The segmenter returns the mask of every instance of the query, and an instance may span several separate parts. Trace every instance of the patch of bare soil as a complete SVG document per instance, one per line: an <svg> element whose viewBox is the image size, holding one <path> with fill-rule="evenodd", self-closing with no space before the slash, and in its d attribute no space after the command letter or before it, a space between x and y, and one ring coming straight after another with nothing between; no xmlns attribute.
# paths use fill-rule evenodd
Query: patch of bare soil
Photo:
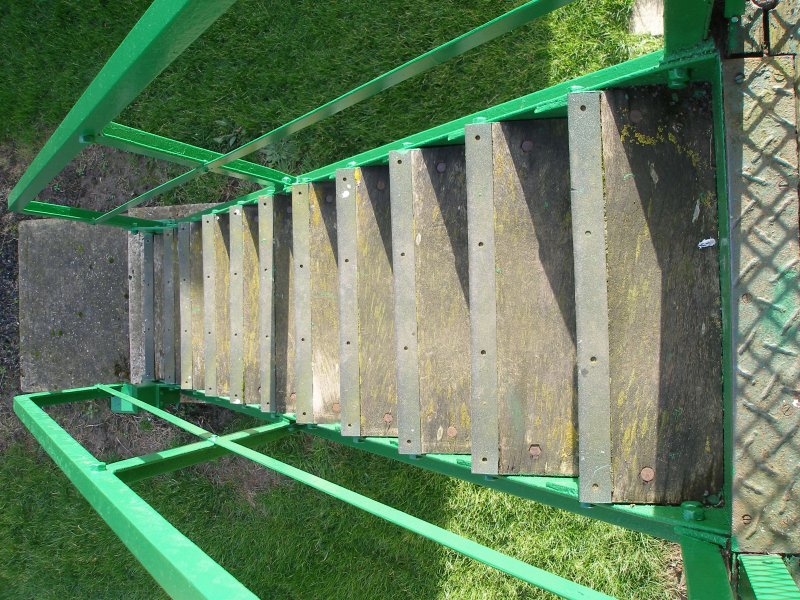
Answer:
<svg viewBox="0 0 800 600"><path fill-rule="evenodd" d="M20 394L18 293L18 222L29 217L7 211L8 194L22 175L28 163L12 145L0 146L0 455L13 444L23 443L33 448L37 444L12 412L13 396ZM103 211L108 210L182 172L185 168L92 145L75 159L41 195L40 199L58 204ZM47 412L98 459L109 461L156 452L195 439L149 414L121 415L111 412L106 401L50 407ZM247 461L225 459L197 467L195 471L221 485L232 485L252 504L256 494L269 488L275 482L275 475ZM182 417L214 432L220 432L234 424L238 416L228 410L197 404L175 408ZM231 179L217 201L227 201L242 194L242 183Z"/></svg>

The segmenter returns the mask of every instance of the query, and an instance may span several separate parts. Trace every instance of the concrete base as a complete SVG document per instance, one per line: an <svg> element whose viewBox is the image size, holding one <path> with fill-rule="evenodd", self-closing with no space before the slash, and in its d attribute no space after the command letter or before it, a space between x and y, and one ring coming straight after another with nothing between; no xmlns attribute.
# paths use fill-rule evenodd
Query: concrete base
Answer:
<svg viewBox="0 0 800 600"><path fill-rule="evenodd" d="M118 228L95 226L56 219L25 220L19 224L19 300L21 389L26 392L56 390L128 380L129 376L128 323L127 246L126 234Z"/></svg>
<svg viewBox="0 0 800 600"><path fill-rule="evenodd" d="M663 21L664 9L664 0L636 0L632 11L630 23L630 32L636 34L648 34L656 36L663 36L664 32L664 25Z"/></svg>

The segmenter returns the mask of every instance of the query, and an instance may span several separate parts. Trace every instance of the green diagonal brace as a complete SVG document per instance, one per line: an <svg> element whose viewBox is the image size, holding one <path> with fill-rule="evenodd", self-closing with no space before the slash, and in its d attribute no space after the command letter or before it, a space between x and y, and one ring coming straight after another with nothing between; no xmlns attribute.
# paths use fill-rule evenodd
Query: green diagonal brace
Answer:
<svg viewBox="0 0 800 600"><path fill-rule="evenodd" d="M374 515L445 546L530 584L568 599L610 599L611 597L501 553L420 519L253 450L235 442L215 435L187 421L107 386L97 385L98 389L126 400L180 428L238 455Z"/></svg>
<svg viewBox="0 0 800 600"><path fill-rule="evenodd" d="M180 141L150 133L113 122L103 128L102 133L96 137L95 142L101 145L135 153L187 166L195 167L222 156L221 153L191 145ZM295 181L293 177L280 171L249 161L237 160L220 167L219 172L232 177L266 185L273 183L287 184Z"/></svg>
<svg viewBox="0 0 800 600"><path fill-rule="evenodd" d="M39 407L34 400L37 395L17 396L14 400L15 413L75 486L132 553L172 598L191 600L197 599L256 600L256 596L176 529L93 456L88 452ZM116 390L112 386L100 391L94 390L95 395L105 395ZM73 394L73 399L88 392Z"/></svg>
<svg viewBox="0 0 800 600"><path fill-rule="evenodd" d="M83 145L93 139L113 119L132 102L146 86L221 15L232 5L235 0L155 0L124 40L70 111L39 153L21 179L9 195L9 209L21 212L80 151Z"/></svg>

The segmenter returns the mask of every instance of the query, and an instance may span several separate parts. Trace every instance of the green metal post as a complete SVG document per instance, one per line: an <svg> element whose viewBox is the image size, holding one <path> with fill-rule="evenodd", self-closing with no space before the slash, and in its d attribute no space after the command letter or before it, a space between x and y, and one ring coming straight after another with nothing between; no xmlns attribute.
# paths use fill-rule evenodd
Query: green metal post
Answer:
<svg viewBox="0 0 800 600"><path fill-rule="evenodd" d="M732 588L728 569L720 547L689 536L682 536L680 541L688 594L692 600L734 600Z"/></svg>

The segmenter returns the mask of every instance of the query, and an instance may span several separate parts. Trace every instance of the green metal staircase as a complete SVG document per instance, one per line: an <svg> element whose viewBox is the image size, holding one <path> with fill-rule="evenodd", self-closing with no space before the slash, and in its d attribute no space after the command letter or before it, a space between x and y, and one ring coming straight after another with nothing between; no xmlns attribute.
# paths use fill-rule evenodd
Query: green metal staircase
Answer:
<svg viewBox="0 0 800 600"><path fill-rule="evenodd" d="M765 47L753 48L753 22L774 25L794 14L791 1L766 8L734 1L719 3L729 35L709 36L712 2L666 1L664 50L537 92L296 177L242 160L246 155L568 2L534 0L224 155L107 122L231 2L155 2L8 198L15 210L119 226L128 234L131 381L18 397L14 407L26 425L164 588L175 597L251 597L244 588L133 493L127 483L233 452L565 598L606 597L259 453L252 448L298 431L681 543L691 598L799 598L782 556L800 553L800 510L796 488L797 377L797 78L793 45L773 33ZM49 205L32 199L70 153L86 143L101 143L193 166L184 174L102 215ZM88 454L42 411L45 405L111 396L116 410L149 412L201 438L194 444L107 465ZM176 219L146 219L131 209L210 170L260 182L262 191ZM164 409L183 395L262 418L265 426L225 436L215 436ZM770 577L785 595L768 595Z"/></svg>

